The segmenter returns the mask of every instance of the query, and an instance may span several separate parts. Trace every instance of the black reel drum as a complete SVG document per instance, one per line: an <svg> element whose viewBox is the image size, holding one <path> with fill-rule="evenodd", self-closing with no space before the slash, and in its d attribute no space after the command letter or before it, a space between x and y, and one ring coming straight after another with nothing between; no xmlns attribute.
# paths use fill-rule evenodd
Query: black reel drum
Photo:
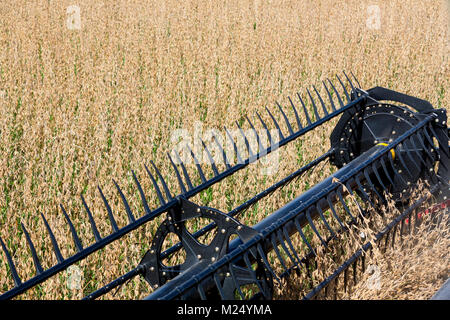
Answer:
<svg viewBox="0 0 450 320"><path fill-rule="evenodd" d="M330 161L339 168L344 166L365 152L376 146L387 146L393 141L418 124L423 119L424 115L413 111L408 107L384 103L377 103L367 106L358 112L350 111L344 114L337 125L331 136L331 145L335 151ZM426 134L422 137L412 137L390 150L390 159L383 169L388 171L389 175L395 177L391 183L381 170L380 177L383 183L379 183L377 178L372 179L379 193L388 192L392 194L395 200L404 199L411 184L421 179L428 180L430 171L435 171L430 157L437 158L436 147L431 139ZM391 175L392 170L396 170L400 175ZM413 162L413 166L406 165ZM383 190L386 185L388 190Z"/></svg>

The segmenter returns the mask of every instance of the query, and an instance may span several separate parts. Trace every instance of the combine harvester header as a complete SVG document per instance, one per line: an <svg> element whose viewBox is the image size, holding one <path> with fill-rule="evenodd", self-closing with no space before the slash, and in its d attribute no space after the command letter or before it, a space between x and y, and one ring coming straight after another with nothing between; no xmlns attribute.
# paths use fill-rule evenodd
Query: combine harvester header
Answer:
<svg viewBox="0 0 450 320"><path fill-rule="evenodd" d="M163 214L165 218L155 233L149 249L139 264L110 283L86 296L85 299L96 299L140 275L149 285L149 293L146 299L273 299L274 283L304 269L311 270L318 255L324 251L313 244L307 230L320 240L320 246L327 248L331 241L342 241L340 234L348 232L350 226L359 224L373 209L381 215L380 207L392 198L401 213L384 230L375 230L378 241L399 229L401 234L415 215L431 203L438 203L432 209L448 212L450 170L449 142L446 109L434 109L429 102L381 87L363 90L353 74L352 79L345 74L345 83L337 76L337 87L330 79L322 83L327 96L322 97L316 87L307 91L307 101L299 93L295 99L289 98L291 112L296 118L290 121L282 106L277 103L277 109L284 125L280 126L272 112L266 108L273 125L266 124L257 112L256 117L267 133L271 143L265 146L249 118L245 117L258 144L257 149L250 147L249 138L238 125L246 146L241 151L226 128L227 135L233 144L234 154L230 154L217 142L226 169L221 173L205 143L202 144L210 162L212 177L207 177L195 154L190 150L201 184L193 185L193 179L177 153L175 159L167 155L180 189L178 194L169 188L161 173L152 161L150 169L145 167L161 205L154 210L149 207L144 191L134 171L132 175L145 212L137 219L118 184L114 182L129 220L129 224L119 229L111 208L100 187L98 191L104 203L112 229L109 235L101 237L86 200L81 196L96 242L85 247L62 204L61 210L69 226L77 252L73 256L63 257L50 225L42 215L58 263L44 271L26 227L21 225L32 255L36 273L34 277L25 281L20 278L8 248L0 237L0 243L6 257L15 286L0 295L1 300L16 297L59 272ZM208 207L198 205L189 199L256 161L336 117L340 117L330 137L331 147L328 151L227 213ZM299 178L326 160L337 168L336 172L252 226L243 225L237 217L261 200ZM346 285L352 267L355 278L358 262L364 267L364 252L373 245L368 242L331 275L305 295L305 299L318 298L320 293L327 293L328 286L342 278ZM406 204L420 180L430 191L412 204ZM187 227L188 222L201 218L213 222L192 234ZM177 265L167 265L167 259L183 250L185 254L184 262ZM179 242L164 251L163 243L169 235L175 235ZM210 241L206 245L197 239L210 233ZM275 127L279 139L274 139L270 134L269 127ZM236 157L237 164L232 164L227 160ZM348 202L356 203L357 211ZM243 290L250 286L252 290Z"/></svg>

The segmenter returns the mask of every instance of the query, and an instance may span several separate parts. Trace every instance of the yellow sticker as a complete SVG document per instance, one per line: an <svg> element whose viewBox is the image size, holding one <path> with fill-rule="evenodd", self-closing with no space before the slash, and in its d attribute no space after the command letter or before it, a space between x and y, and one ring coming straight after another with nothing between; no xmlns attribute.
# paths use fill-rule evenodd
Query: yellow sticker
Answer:
<svg viewBox="0 0 450 320"><path fill-rule="evenodd" d="M392 157L394 160L395 158L395 153L394 149L389 150L391 151ZM379 143L376 145L388 146L388 144L386 143Z"/></svg>

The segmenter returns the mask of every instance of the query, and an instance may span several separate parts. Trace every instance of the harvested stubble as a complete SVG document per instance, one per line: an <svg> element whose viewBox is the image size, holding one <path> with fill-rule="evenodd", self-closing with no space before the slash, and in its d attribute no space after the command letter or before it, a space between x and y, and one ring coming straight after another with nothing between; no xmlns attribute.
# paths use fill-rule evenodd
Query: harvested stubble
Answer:
<svg viewBox="0 0 450 320"><path fill-rule="evenodd" d="M437 108L450 106L449 84L450 80L448 12L445 1L377 1L381 15L380 29L369 29L367 23L369 1L235 1L202 2L190 1L53 1L39 2L19 0L0 2L0 231L12 253L21 277L27 279L34 274L24 235L20 230L21 220L28 227L40 256L48 268L56 262L38 212L43 211L52 225L65 258L74 253L69 231L57 206L63 203L85 243L93 243L93 237L79 197L83 191L103 236L111 230L95 185L101 185L115 212L119 226L127 224L126 216L111 182L113 178L122 186L136 215L142 214L137 192L132 186L131 168L142 178L146 175L142 165L153 159L165 175L170 169L164 153L175 146L169 138L174 129L186 129L192 136L194 121L201 121L205 129L230 126L246 114L252 115L277 100L282 104L288 103L287 96L344 70L352 70L366 88L381 85L428 100ZM157 219L77 264L83 272L82 290L70 290L67 286L67 273L64 272L20 297L32 299L79 298L134 266L148 247L150 238L161 219ZM226 180L193 200L226 211L329 148L328 138L336 121L281 150L278 172L272 175L261 175L254 166ZM322 172L312 173L310 181L299 181L285 192L271 198L242 221L252 224L331 172L326 166ZM140 298L148 293L148 286L137 278L110 298ZM78 5L81 15L81 30L68 30L66 7ZM4 291L12 287L3 251L0 255L0 290ZM141 179L151 206L156 208L157 200L149 181ZM175 191L177 182L172 174L168 183Z"/></svg>

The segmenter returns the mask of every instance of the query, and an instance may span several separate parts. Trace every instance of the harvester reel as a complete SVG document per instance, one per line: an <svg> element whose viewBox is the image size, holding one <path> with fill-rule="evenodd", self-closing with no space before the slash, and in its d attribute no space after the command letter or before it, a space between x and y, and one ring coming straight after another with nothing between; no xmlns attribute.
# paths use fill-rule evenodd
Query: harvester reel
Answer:
<svg viewBox="0 0 450 320"><path fill-rule="evenodd" d="M362 110L352 114L350 113L344 114L332 135L331 142L336 151L335 155L332 160L335 165L340 168L359 156L366 151L377 145L387 145L391 142L416 125L420 121L414 113L410 110L404 107L387 104L377 104L368 106Z"/></svg>
<svg viewBox="0 0 450 320"><path fill-rule="evenodd" d="M332 163L340 168L375 146L387 146L410 129L415 127L423 118L423 114L414 113L409 107L382 103L370 104L358 112L348 112L343 115L332 134L331 139L331 144L335 151L331 159ZM430 177L430 169L434 170L433 165L437 155L436 148L428 136L422 140L413 138L396 148L390 151L390 156L391 167L387 163L383 163L383 169L376 178L371 179L379 194L383 194L384 191L391 193L394 199L401 202L412 184L421 179L426 179ZM412 169L405 163L413 163ZM391 170L396 170L397 174L393 175Z"/></svg>
<svg viewBox="0 0 450 320"><path fill-rule="evenodd" d="M178 180L179 190L171 189L157 166L152 162L153 171L144 166L160 204L151 208L138 177L131 171L144 209L136 217L119 185L114 181L129 223L119 229L110 204L98 186L112 230L109 234L101 236L86 200L80 196L95 239L93 244L83 244L69 215L61 204L61 209L72 235L76 254L64 258L48 220L41 214L57 263L44 271L39 255L24 224L21 225L35 268L35 275L24 282L17 272L13 254L9 252L10 240L5 243L0 236L0 246L15 286L0 295L0 299L14 298L156 218L165 217L151 241L150 248L136 267L87 295L84 299L95 299L101 297L135 277L142 276L151 287L145 299L214 299L257 298L272 299L274 279L279 283L295 272L304 272L313 281L311 271L315 266L314 259L330 241L345 241L339 235L348 231L348 227L362 222L361 215L381 214L380 205L386 203L386 194L394 198L400 214L376 235L376 241L393 242L403 234L406 228L413 229L411 218L418 222L420 210L426 210L434 201L442 214L448 214L450 191L450 153L446 109L436 109L427 101L378 86L364 92L353 73L354 82L344 72L347 85L337 76L338 86L328 79L322 82L326 96L320 96L320 90L313 86L313 91L307 90L306 104L299 92L294 99L289 98L290 114L277 102L275 115L266 107L267 117L273 124L267 124L258 112L253 123L246 115L247 124L259 145L252 148L239 122L237 127L245 141L245 147L236 144L228 129L224 128L233 146L232 154L215 141L225 165L220 170L204 142L202 152L208 156L211 174L206 174L194 153L190 152L195 164L197 178L191 176L176 150L177 164L167 153L174 176ZM337 117L341 117L330 137L332 148L273 184L226 213L216 209L197 205L189 200L240 170L331 120ZM235 218L263 200L327 161L336 166L338 170L279 208L251 227L243 225ZM345 290L352 267L354 283L359 269L364 269L364 253L372 247L371 241L365 244L332 274L305 295L304 299L312 299L327 291L328 285L343 280ZM427 192L418 199L411 199L411 191L422 180ZM257 120L266 131L270 142L263 143L253 125ZM210 224L200 229L189 227L200 220L211 220ZM278 131L276 142L269 137L269 125ZM231 164L228 159L237 159L237 163ZM312 242L312 235L317 239L317 243Z"/></svg>

